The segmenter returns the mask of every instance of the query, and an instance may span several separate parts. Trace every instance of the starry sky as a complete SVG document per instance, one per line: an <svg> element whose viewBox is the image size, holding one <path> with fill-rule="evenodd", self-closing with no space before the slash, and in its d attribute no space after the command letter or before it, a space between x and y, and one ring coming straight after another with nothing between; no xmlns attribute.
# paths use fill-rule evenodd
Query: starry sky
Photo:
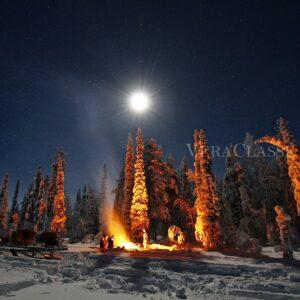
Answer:
<svg viewBox="0 0 300 300"><path fill-rule="evenodd" d="M115 180L123 160L128 132L135 132L140 125L145 137L154 137L163 148L166 154L171 153L177 163L184 156L191 158L186 144L193 142L192 136L194 128L205 128L210 144L224 147L231 143L242 142L246 131L257 137L274 133L276 119L281 115L286 118L298 141L300 137L299 109L300 93L299 59L300 47L300 1L281 1L139 1L135 0L95 1L28 1L2 0L0 4L0 175L9 174L11 191L19 177L23 192L32 180L37 166L41 166L45 174L50 172L50 163L57 149L62 146L67 154L66 190L71 196L86 182L98 187L101 167L104 162L108 165L111 182ZM151 109L138 117L128 106L128 94L141 87L151 95ZM221 176L224 171L224 159L215 159L214 171Z"/></svg>

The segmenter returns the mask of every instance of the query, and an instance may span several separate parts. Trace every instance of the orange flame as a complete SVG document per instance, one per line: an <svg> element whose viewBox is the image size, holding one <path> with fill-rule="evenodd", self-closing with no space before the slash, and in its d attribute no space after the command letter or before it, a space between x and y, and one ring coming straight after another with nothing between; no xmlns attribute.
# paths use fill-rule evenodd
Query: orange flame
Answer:
<svg viewBox="0 0 300 300"><path fill-rule="evenodd" d="M129 251L139 251L156 250L160 249L161 250L166 250L173 251L177 249L176 245L169 246L158 244L148 244L146 248L145 248L140 244L132 242L127 234L123 225L116 214L112 212L109 213L105 215L110 216L107 220L107 224L108 232L109 234L114 236L114 243L115 247L118 247L123 248Z"/></svg>
<svg viewBox="0 0 300 300"><path fill-rule="evenodd" d="M139 245L132 242L126 232L124 227L119 219L119 217L113 212L108 213L110 214L105 214L110 216L107 220L107 225L109 234L114 236L114 243L115 247L125 248L127 250L137 250L141 249Z"/></svg>

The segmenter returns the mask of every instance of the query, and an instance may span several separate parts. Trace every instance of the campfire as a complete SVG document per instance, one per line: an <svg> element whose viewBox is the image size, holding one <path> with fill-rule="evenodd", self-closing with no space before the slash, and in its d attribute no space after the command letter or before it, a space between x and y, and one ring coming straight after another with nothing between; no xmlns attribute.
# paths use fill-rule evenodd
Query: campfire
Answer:
<svg viewBox="0 0 300 300"><path fill-rule="evenodd" d="M170 246L166 245L158 244L149 242L148 238L146 242L145 240L146 238L144 234L144 236L143 243L136 243L131 241L124 228L120 221L119 221L117 217L113 216L110 220L108 228L109 234L114 236L114 247L116 248L120 248L124 249L128 251L138 251L161 250L167 250L172 251L181 249L180 243L175 243L177 242L173 239L172 241L174 244Z"/></svg>

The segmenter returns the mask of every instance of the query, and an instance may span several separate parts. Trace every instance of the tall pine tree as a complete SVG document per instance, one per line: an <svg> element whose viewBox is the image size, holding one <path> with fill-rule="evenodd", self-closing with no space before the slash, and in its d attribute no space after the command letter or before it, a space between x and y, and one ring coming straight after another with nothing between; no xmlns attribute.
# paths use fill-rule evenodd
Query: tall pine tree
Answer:
<svg viewBox="0 0 300 300"><path fill-rule="evenodd" d="M39 186L37 198L37 204L38 202L37 209L37 219L35 223L35 231L38 232L45 231L46 227L47 213L46 191L45 182L43 178L42 177L39 183Z"/></svg>
<svg viewBox="0 0 300 300"><path fill-rule="evenodd" d="M130 234L131 229L130 218L130 212L132 199L133 195L134 177L134 151L132 138L130 133L128 137L126 152L125 167L125 174L124 190L123 194L124 194L123 216L123 223L127 234Z"/></svg>
<svg viewBox="0 0 300 300"><path fill-rule="evenodd" d="M172 218L174 224L180 227L186 234L188 241L194 241L195 219L195 207L194 209L195 202L195 198L193 194L193 191L191 182L188 178L188 166L185 157L180 164L179 175L179 193L177 198L174 203L174 210Z"/></svg>
<svg viewBox="0 0 300 300"><path fill-rule="evenodd" d="M171 218L170 212L169 210L170 196L167 191L168 185L168 179L167 172L167 164L163 160L163 153L161 148L159 147L154 139L150 139L145 142L144 149L145 174L146 180L146 188L148 196L149 210L150 232L154 240L156 239L158 234L163 234L162 230L163 228L166 236L167 228L166 226L170 224Z"/></svg>
<svg viewBox="0 0 300 300"><path fill-rule="evenodd" d="M256 143L268 143L274 145L282 150L286 153L288 169L289 176L291 180L293 188L294 194L294 198L296 202L298 215L300 215L300 180L299 182L300 174L300 151L298 146L295 141L295 139L293 135L287 126L286 122L282 119L280 122L280 136L275 137L266 136L256 141Z"/></svg>
<svg viewBox="0 0 300 300"><path fill-rule="evenodd" d="M226 160L226 170L223 182L222 196L221 203L221 221L223 228L223 239L226 244L231 244L235 243L237 230L239 226L240 221L242 217L242 211L241 200L239 190L238 175L236 167L237 162L237 158L234 152L234 148L231 144L228 149Z"/></svg>
<svg viewBox="0 0 300 300"><path fill-rule="evenodd" d="M137 138L137 143L135 167L133 194L130 213L131 227L131 236L134 241L142 241L142 229L149 230L148 203L148 194L147 194L144 162L143 155L144 148L142 138L142 134L141 129L138 129Z"/></svg>
<svg viewBox="0 0 300 300"><path fill-rule="evenodd" d="M32 229L33 225L31 221L30 216L32 214L31 203L31 195L33 191L34 187L33 184L30 184L25 194L21 205L20 216L20 228L23 229Z"/></svg>
<svg viewBox="0 0 300 300"><path fill-rule="evenodd" d="M73 215L73 237L75 238L82 239L84 236L86 231L85 228L85 206L83 202L83 199L82 194L80 188L77 193L75 203ZM86 190L86 189L87 188L83 189Z"/></svg>
<svg viewBox="0 0 300 300"><path fill-rule="evenodd" d="M210 250L218 248L221 244L220 229L220 201L218 195L217 196L216 183L211 168L212 159L211 156L206 139L205 132L202 130L195 130L194 137L194 172L189 172L190 178L195 182L194 190L196 197L195 205L196 213L195 236L196 240L202 243L205 249Z"/></svg>
<svg viewBox="0 0 300 300"><path fill-rule="evenodd" d="M0 232L1 236L7 236L8 234L8 224L9 212L8 185L8 175L5 175L4 177L0 195Z"/></svg>
<svg viewBox="0 0 300 300"><path fill-rule="evenodd" d="M20 220L20 216L18 198L19 192L20 182L18 179L17 181L13 197L12 204L10 211L10 218L9 216L10 221L10 225L11 229L15 231L18 228Z"/></svg>
<svg viewBox="0 0 300 300"><path fill-rule="evenodd" d="M65 233L66 213L65 203L64 182L64 175L65 177L64 168L64 157L61 151L59 151L57 156L56 169L56 194L54 200L54 207L53 218L51 224L51 231L57 232L57 233L61 234Z"/></svg>
<svg viewBox="0 0 300 300"><path fill-rule="evenodd" d="M42 168L38 167L36 173L34 181L34 189L31 195L31 209L33 229L37 232L41 230L39 222L40 216L39 218L40 208L40 197L42 193L41 189L42 190L44 186L44 182L41 169Z"/></svg>

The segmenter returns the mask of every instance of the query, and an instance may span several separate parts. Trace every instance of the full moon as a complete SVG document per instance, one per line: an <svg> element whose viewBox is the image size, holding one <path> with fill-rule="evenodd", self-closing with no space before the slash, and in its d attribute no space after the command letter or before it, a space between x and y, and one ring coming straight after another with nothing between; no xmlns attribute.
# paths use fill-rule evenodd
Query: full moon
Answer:
<svg viewBox="0 0 300 300"><path fill-rule="evenodd" d="M133 110L140 112L144 111L148 108L149 104L149 97L143 92L137 92L133 94L132 94L130 98L130 104Z"/></svg>

